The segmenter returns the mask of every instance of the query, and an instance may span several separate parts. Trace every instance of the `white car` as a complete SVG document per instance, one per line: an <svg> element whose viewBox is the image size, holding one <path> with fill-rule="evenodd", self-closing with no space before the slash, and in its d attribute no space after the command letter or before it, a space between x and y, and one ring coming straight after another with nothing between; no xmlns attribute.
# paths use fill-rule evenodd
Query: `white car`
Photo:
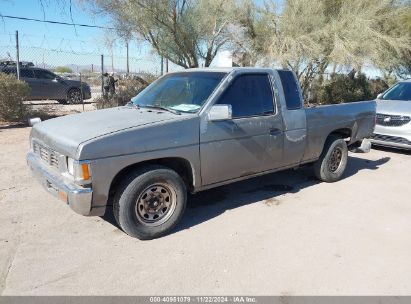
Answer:
<svg viewBox="0 0 411 304"><path fill-rule="evenodd" d="M399 82L385 92L377 96L377 111L376 124L373 136L372 137L372 144L404 149L411 149L411 80L407 80Z"/></svg>

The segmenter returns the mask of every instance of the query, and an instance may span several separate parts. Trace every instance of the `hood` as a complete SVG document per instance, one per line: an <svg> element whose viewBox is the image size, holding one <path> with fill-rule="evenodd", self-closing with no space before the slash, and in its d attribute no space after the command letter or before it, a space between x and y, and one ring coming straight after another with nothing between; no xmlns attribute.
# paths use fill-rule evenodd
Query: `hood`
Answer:
<svg viewBox="0 0 411 304"><path fill-rule="evenodd" d="M377 100L377 113L383 114L402 115L411 115L411 101L397 100Z"/></svg>
<svg viewBox="0 0 411 304"><path fill-rule="evenodd" d="M74 155L79 145L84 142L90 140L115 132L170 120L178 120L187 115L176 115L172 113L147 109L139 109L132 107L118 107L70 115L48 120L37 124L32 128L31 136L39 140L51 148L65 155L71 156Z"/></svg>

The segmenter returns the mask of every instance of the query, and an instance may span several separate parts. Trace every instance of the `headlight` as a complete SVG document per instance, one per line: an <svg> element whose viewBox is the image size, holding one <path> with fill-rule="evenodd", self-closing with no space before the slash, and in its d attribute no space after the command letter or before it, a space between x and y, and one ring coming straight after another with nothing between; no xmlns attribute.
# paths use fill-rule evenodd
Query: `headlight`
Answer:
<svg viewBox="0 0 411 304"><path fill-rule="evenodd" d="M67 169L68 173L74 177L75 181L80 183L81 184L85 184L91 181L91 173L90 162L88 161L78 161L68 157L67 160Z"/></svg>

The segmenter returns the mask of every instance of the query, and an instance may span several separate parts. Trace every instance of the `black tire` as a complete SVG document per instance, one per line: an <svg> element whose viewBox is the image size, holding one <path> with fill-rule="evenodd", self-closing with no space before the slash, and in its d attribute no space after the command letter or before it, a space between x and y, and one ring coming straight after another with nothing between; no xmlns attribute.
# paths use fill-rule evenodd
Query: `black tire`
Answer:
<svg viewBox="0 0 411 304"><path fill-rule="evenodd" d="M346 142L340 137L336 135L332 135L327 138L322 153L319 158L314 165L314 172L317 178L322 181L330 183L338 181L343 175L347 165L348 159L348 150Z"/></svg>
<svg viewBox="0 0 411 304"><path fill-rule="evenodd" d="M69 90L67 94L67 98L66 102L72 104L77 104L81 103L82 99L81 98L81 90L77 88L73 88Z"/></svg>
<svg viewBox="0 0 411 304"><path fill-rule="evenodd" d="M171 231L181 219L184 213L186 207L187 193L185 184L181 177L174 171L166 167L155 165L150 165L134 172L126 177L120 184L117 189L113 202L113 210L114 216L118 224L124 232L133 237L143 240L153 239L164 235ZM156 214L161 214L155 219ZM169 207L166 206L168 201Z"/></svg>

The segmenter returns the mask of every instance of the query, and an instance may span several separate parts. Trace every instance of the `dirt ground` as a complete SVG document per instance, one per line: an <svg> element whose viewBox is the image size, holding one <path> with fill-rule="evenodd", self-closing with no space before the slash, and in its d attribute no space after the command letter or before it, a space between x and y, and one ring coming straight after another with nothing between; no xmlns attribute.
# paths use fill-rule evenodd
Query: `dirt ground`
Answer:
<svg viewBox="0 0 411 304"><path fill-rule="evenodd" d="M309 168L270 175L208 191L191 197L187 211L182 222L172 234L153 241L141 241L129 237L116 227L111 215L102 218L78 216L65 205L47 194L31 177L24 157L29 147L28 140L30 128L2 128L0 134L0 295L239 295L411 295L411 201L410 196L411 174L411 153L392 150L373 150L368 154L350 154L349 165L343 180L333 184L319 183L313 178Z"/></svg>

